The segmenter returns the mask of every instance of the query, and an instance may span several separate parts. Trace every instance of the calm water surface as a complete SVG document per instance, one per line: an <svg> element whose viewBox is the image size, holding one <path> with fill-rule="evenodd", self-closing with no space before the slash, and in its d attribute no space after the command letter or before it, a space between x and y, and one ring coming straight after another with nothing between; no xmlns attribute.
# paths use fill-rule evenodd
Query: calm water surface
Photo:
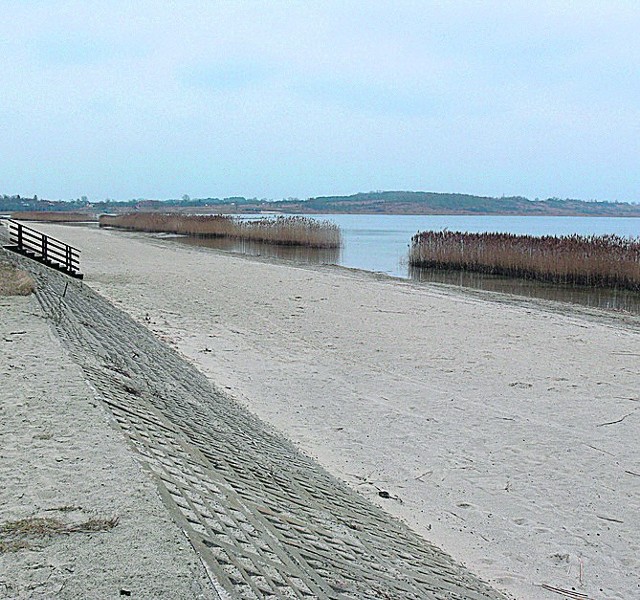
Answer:
<svg viewBox="0 0 640 600"><path fill-rule="evenodd" d="M410 277L407 260L408 248L412 236L419 231L448 229L453 231L480 232L499 232L535 235L567 235L571 234L592 235L615 234L628 237L640 237L640 218L547 217L479 216L450 216L444 215L428 216L394 215L320 215L316 217L331 220L341 227L344 243L339 265L380 272L399 277Z"/></svg>
<svg viewBox="0 0 640 600"><path fill-rule="evenodd" d="M499 277L457 272L453 273L409 268L407 257L411 238L417 231L446 229L473 232L500 232L535 235L595 235L614 234L627 237L640 237L640 218L570 217L461 216L455 215L416 216L410 215L356 215L328 214L311 216L332 221L341 228L344 247L338 251L291 248L229 240L197 240L193 238L181 238L182 243L196 244L254 255L272 256L310 263L333 264L387 274L392 276L423 281L432 281L530 296L640 313L640 294L569 286L554 286ZM242 218L257 218L265 215L247 215Z"/></svg>

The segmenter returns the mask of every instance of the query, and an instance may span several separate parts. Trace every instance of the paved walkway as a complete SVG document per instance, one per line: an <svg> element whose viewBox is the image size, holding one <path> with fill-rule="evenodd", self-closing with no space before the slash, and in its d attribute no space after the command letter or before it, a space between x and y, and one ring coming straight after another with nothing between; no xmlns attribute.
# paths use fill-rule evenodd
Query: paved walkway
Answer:
<svg viewBox="0 0 640 600"><path fill-rule="evenodd" d="M24 262L38 279L38 298L74 358L140 454L140 459L157 483L161 496L172 514L202 558L220 598L292 598L494 599L503 597L452 559L327 473L321 467L210 384L206 377L143 327L81 283L36 264Z"/></svg>

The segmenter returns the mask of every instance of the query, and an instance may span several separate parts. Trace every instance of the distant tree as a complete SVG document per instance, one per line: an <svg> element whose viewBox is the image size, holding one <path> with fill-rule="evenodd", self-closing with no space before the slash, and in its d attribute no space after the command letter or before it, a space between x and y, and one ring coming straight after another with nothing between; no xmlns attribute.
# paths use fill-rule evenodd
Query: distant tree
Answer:
<svg viewBox="0 0 640 600"><path fill-rule="evenodd" d="M189 202L191 199L189 195L188 194L184 194L182 197L182 200L185 202Z"/></svg>

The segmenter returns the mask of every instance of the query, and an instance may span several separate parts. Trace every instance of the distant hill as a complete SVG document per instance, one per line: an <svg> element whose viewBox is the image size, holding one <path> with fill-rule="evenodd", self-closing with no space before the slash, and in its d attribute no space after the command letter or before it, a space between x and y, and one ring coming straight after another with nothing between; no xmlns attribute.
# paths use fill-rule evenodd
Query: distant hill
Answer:
<svg viewBox="0 0 640 600"><path fill-rule="evenodd" d="M284 201L276 203L280 209L298 209L302 212L404 214L524 215L609 216L640 216L640 206L626 203L592 202L570 199L551 198L544 200L532 200L518 196L500 198L448 193L395 191L360 193L348 196L334 196L311 198L305 201Z"/></svg>
<svg viewBox="0 0 640 600"><path fill-rule="evenodd" d="M54 201L8 196L0 196L0 213L15 211L50 211L71 210L91 212L120 212L138 210L151 210L160 211L175 210L194 213L245 213L266 212L304 214L333 213L376 214L404 214L427 215L431 214L470 215L579 216L640 217L640 205L626 203L553 198L542 200L531 200L520 196L504 197L500 198L450 193L395 191L361 193L347 196L331 196L310 198L305 200L293 199L275 201L252 199L242 197L190 199L187 195L180 200L151 200L109 201L89 203L85 198L73 201Z"/></svg>
<svg viewBox="0 0 640 600"><path fill-rule="evenodd" d="M273 201L239 198L200 200L199 210L206 206L209 211L248 213L270 211L268 212L303 214L334 213L357 214L411 214L418 215L441 214L481 215L566 216L581 216L640 217L640 205L625 203L552 198L544 200L532 200L518 196L500 198L448 193L396 191L362 193L346 196L331 196L310 198L305 200L295 199Z"/></svg>

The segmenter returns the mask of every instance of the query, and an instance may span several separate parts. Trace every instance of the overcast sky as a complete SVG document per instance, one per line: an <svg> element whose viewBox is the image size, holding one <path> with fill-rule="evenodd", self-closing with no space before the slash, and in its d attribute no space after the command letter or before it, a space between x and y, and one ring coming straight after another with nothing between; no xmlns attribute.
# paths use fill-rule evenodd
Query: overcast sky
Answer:
<svg viewBox="0 0 640 600"><path fill-rule="evenodd" d="M381 1L283 1L147 0L126 1L0 0L0 193L59 199L112 199L232 196L279 198L351 193L374 190L413 190L631 201L640 201L640 4L637 0Z"/></svg>

